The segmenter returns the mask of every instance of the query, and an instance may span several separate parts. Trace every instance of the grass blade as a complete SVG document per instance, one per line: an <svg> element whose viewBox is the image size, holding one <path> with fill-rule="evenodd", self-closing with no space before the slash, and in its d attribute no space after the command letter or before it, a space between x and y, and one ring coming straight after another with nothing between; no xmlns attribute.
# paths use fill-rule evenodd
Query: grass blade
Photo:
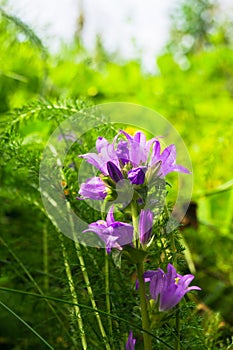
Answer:
<svg viewBox="0 0 233 350"><path fill-rule="evenodd" d="M11 309L5 304L1 301L0 300L0 305L1 305L9 312L15 317L28 328L31 332L41 340L49 349L54 350L54 349L40 334L36 331L24 320Z"/></svg>

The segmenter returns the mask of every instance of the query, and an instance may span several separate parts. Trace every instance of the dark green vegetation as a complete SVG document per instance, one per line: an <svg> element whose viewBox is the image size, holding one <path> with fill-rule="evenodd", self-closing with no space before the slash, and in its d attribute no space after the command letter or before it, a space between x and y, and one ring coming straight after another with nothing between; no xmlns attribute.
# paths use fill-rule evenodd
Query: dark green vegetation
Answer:
<svg viewBox="0 0 233 350"><path fill-rule="evenodd" d="M191 253L184 265L182 273L189 273L187 265L196 267L195 284L202 286L202 291L190 302L182 304L181 315L181 329L182 349L232 349L233 309L232 295L233 291L232 253L233 207L232 149L233 125L233 59L232 26L228 22L216 23L213 19L217 9L206 1L187 1L177 13L166 52L158 58L159 75L143 74L138 61L115 62L101 45L97 46L95 55L90 56L77 39L71 47L64 47L56 57L52 56L33 32L19 20L0 12L0 130L1 134L0 149L1 154L0 185L0 289L0 348L19 350L49 348L37 335L41 336L56 349L81 349L80 338L76 315L78 311L72 305L75 300L67 280L71 275L79 303L92 307L80 266L80 255L84 256L87 270L99 310L106 311L104 283L104 250L81 247L81 252L73 242L59 233L46 215L40 198L38 177L41 155L49 136L59 123L83 108L103 102L123 101L137 103L153 109L166 117L178 130L187 146L193 163L194 181L193 200L197 205L197 222L192 209L187 217L188 226L181 233ZM140 325L135 301L137 297L133 267L123 261L123 270L116 269L110 260L110 298L112 302L112 313L125 320L113 319L114 339L117 349L123 348L129 329L134 329L134 334L140 339ZM89 349L105 349L93 310L80 307L85 331L88 335ZM166 326L155 334L169 344L175 332L169 319L162 322ZM70 201L75 206L74 198L78 190L74 174L66 173L73 187L68 188ZM107 128L92 134L88 141L93 143L100 132L106 136ZM101 315L104 326L108 328L108 317ZM88 221L96 220L95 213L88 213ZM3 291L4 287L25 292ZM44 295L61 300L41 299ZM158 341L156 349L166 349ZM36 334L20 321L24 320ZM33 293L41 296L26 295ZM20 320L12 312L16 313Z"/></svg>

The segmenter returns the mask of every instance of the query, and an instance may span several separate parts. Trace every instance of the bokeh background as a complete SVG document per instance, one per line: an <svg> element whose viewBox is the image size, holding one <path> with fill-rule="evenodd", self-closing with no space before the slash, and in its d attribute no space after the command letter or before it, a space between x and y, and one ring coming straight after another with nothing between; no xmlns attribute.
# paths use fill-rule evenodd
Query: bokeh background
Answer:
<svg viewBox="0 0 233 350"><path fill-rule="evenodd" d="M74 113L84 106L115 101L130 102L154 109L170 121L181 135L188 149L193 164L194 182L192 203L182 225L182 234L189 253L186 257L189 270L196 273L197 283L203 288L197 299L200 314L205 316L204 328L209 337L207 349L230 348L229 340L232 335L233 319L233 274L232 270L233 258L233 174L233 6L232 1L198 0L179 0L158 2L158 0L132 1L76 0L51 2L5 0L1 1L0 20L0 127L1 134L0 221L1 228L0 263L0 286L28 290L35 288L35 281L47 291L59 295L64 283L60 277L62 268L58 263L61 253L56 245L56 236L49 233L52 229L39 208L41 204L38 190L38 174L41 152L57 122ZM51 319L46 323L36 302L17 294L11 295L1 292L3 300L36 327L43 333L47 326L49 339L56 339L56 348L66 348L65 335L53 334ZM28 334L28 330L22 331L17 319L3 308L0 313L0 349L41 349L34 338ZM72 267L76 271L75 260L71 253Z"/></svg>

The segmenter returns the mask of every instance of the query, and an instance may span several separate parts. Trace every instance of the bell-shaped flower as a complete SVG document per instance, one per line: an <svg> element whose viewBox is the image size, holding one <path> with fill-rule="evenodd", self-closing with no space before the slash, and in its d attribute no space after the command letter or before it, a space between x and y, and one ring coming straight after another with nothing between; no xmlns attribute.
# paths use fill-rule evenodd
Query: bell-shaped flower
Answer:
<svg viewBox="0 0 233 350"><path fill-rule="evenodd" d="M136 339L134 338L133 337L133 332L131 331L129 332L128 341L127 339L125 350L134 350L135 348Z"/></svg>
<svg viewBox="0 0 233 350"><path fill-rule="evenodd" d="M97 220L99 221L89 224L89 228L82 232L95 232L99 237L105 244L107 253L111 252L112 248L116 248L121 250L123 246L132 242L133 238L133 226L129 224L117 221L115 221L113 213L114 207L112 206L109 210L108 215L107 213L106 221L102 220Z"/></svg>
<svg viewBox="0 0 233 350"><path fill-rule="evenodd" d="M124 144L124 149L123 147L124 152L120 153L123 144L121 143L119 148L118 149L118 157L122 157L126 163L126 159L125 158L127 154L129 163L130 161L134 168L135 167L147 162L152 144L155 142L156 138L152 138L151 140L147 141L146 142L146 137L144 133L142 132L136 132L134 136L129 135L129 134L122 130L121 129L121 133L125 135L128 141L127 146L128 151L126 151L126 144Z"/></svg>
<svg viewBox="0 0 233 350"><path fill-rule="evenodd" d="M167 311L169 310L179 303L186 293L192 290L201 290L201 288L197 286L193 286L189 287L189 285L195 277L193 275L189 274L182 276L176 272L176 270L173 265L169 263L167 267L167 274L160 268L154 271L152 270L146 271L144 274L145 282L150 282L150 293L152 298L157 302L159 298L159 311Z"/></svg>
<svg viewBox="0 0 233 350"><path fill-rule="evenodd" d="M84 158L87 162L93 165L98 169L105 175L108 175L107 164L107 162L111 161L112 162L117 166L119 167L119 161L113 144L109 143L106 139L102 137L98 137L97 141L96 142L96 147L98 154L96 153L89 153L78 156L81 158Z"/></svg>
<svg viewBox="0 0 233 350"><path fill-rule="evenodd" d="M93 177L88 179L87 178L86 182L81 184L80 188L79 193L82 197L83 198L77 197L75 198L80 199L84 199L103 200L107 195L107 188L102 180L98 177Z"/></svg>
<svg viewBox="0 0 233 350"><path fill-rule="evenodd" d="M158 176L163 177L165 177L168 173L173 172L180 172L190 174L190 171L184 167L176 164L176 148L174 144L169 145L168 147L164 149L162 153L161 152L161 146L159 141L155 141L149 165L151 167L155 165L160 163L160 167L158 172Z"/></svg>
<svg viewBox="0 0 233 350"><path fill-rule="evenodd" d="M141 210L139 220L139 229L140 241L142 245L146 244L149 240L150 239L153 225L153 213L148 209L146 210Z"/></svg>

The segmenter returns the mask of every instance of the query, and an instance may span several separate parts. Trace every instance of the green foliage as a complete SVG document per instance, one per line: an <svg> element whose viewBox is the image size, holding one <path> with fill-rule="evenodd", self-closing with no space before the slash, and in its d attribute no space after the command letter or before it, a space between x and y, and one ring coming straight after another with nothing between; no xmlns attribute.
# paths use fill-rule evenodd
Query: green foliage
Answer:
<svg viewBox="0 0 233 350"><path fill-rule="evenodd" d="M79 349L81 342L78 327L73 316L72 298L67 278L62 245L56 228L45 214L39 191L39 167L43 150L51 133L64 120L92 104L113 101L128 101L151 107L163 115L176 127L188 147L193 164L195 179L193 197L198 206L199 229L183 229L182 234L191 253L191 260L197 271L197 285L203 287L199 299L186 300L180 308L182 349L190 349L190 339L192 339L192 349L231 349L232 320L232 245L233 211L232 170L233 166L232 149L232 131L233 61L230 43L225 40L226 32L223 25L223 35L219 26L213 34L208 26L213 25L211 16L204 17L198 16L204 11L212 11L214 5L207 1L198 1L194 7L186 2L183 8L185 14L183 25L189 25L186 31L181 27L180 36L193 35L197 49L184 50L185 61L180 61L173 55L177 44L172 35L173 49L159 57L157 62L159 70L157 75L143 73L137 60L118 64L110 60L101 45L92 58L80 44L74 43L73 47L64 49L56 58L47 53L40 40L23 22L1 11L0 20L1 65L0 78L0 149L1 155L0 166L0 223L1 229L0 252L0 286L59 298L72 304L64 304L17 293L0 292L2 302L17 314L50 344L56 349ZM119 256L115 259L120 269L110 262L110 296L113 314L120 318L113 320L114 340L115 348L123 348L129 329L133 328L138 340L138 350L141 343L141 335L133 264L123 255L119 265ZM82 203L78 203L75 198L78 191L76 172L68 167L73 154L85 153L99 135L113 137L115 130L104 126L83 137L83 145L74 144L67 157L64 172L67 183L65 189L73 209L79 211L88 223L99 218L98 211L92 212ZM1 306L0 321L0 346L16 349L45 349L44 343L26 327ZM93 292L100 310L106 310L104 283L104 251L100 249L81 247ZM64 243L79 303L92 307L77 255L77 248L72 241L64 237ZM81 309L85 331L89 335L90 349L104 349L94 311L85 311ZM154 308L154 323L158 322L163 327L153 329L154 334L169 344L175 336L175 313L160 317ZM166 252L172 247L164 246L163 232L158 230L156 234L158 245L152 246L146 261L149 268L165 267L167 259L177 258L171 254L163 262L158 251ZM182 246L178 246L177 256L182 262L180 268L183 273L189 273ZM157 340L155 349L165 349L165 345ZM102 315L103 325L107 330L108 318ZM79 167L79 161L75 158L75 165ZM207 42L211 49L205 50Z"/></svg>
<svg viewBox="0 0 233 350"><path fill-rule="evenodd" d="M20 107L30 99L44 94L44 89L46 89L47 65L48 54L41 41L30 28L17 18L6 14L0 7L0 33L1 55L0 64L1 68L0 73L0 113L5 112L15 107Z"/></svg>

